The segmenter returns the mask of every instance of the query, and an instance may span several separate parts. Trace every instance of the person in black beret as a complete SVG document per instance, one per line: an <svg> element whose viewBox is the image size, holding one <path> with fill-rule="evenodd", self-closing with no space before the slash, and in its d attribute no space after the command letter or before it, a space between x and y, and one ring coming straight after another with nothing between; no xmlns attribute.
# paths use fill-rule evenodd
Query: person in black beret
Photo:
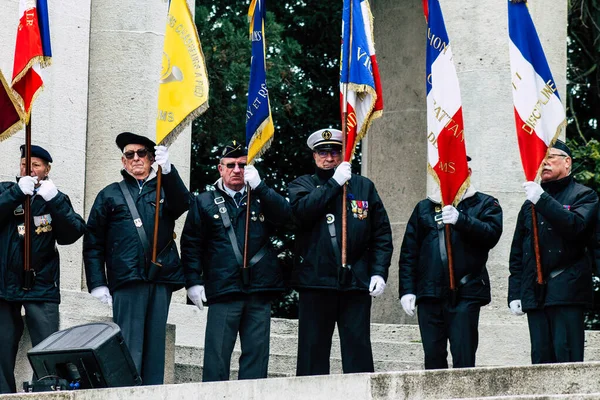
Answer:
<svg viewBox="0 0 600 400"><path fill-rule="evenodd" d="M151 385L164 383L166 325L172 292L184 286L184 278L174 234L175 221L189 209L191 196L174 165L170 163L167 146L157 146L147 137L124 131L116 137L116 143L122 154L122 181L110 184L98 194L89 215L83 249L87 285L92 295L104 303L113 305L113 319L121 328L125 341L144 384ZM160 209L157 256L158 267L151 263L155 213L157 205ZM162 170L162 199L156 205L156 186L158 165Z"/></svg>
<svg viewBox="0 0 600 400"><path fill-rule="evenodd" d="M572 152L563 141L557 140L549 150L542 164L541 185L533 181L522 183L526 193L526 200L519 213L512 244L509 262L509 273L508 304L511 312L518 316L527 314L531 345L531 363L575 362L584 360L584 311L592 302L592 252L596 246L589 238L595 238L596 222L599 209L599 199L594 190L576 182L572 175ZM543 284L537 283L537 266L534 246L533 209L536 215L540 258L543 278Z"/></svg>
<svg viewBox="0 0 600 400"><path fill-rule="evenodd" d="M4 348L0 355L0 393L14 393L16 389L14 371L19 342L24 328L20 310L25 309L25 317L33 347L59 329L60 278L60 268L59 255L56 245L67 245L75 242L84 234L85 223L82 217L75 212L67 195L59 191L49 176L53 159L47 150L39 146L31 145L31 174L26 176L25 146L21 146L20 176L16 182L0 182L0 320L2 324L0 331L0 342ZM29 234L31 238L31 261L30 266L33 270L33 284L29 288L24 278L24 234ZM29 199L30 203L31 232L25 232L23 203Z"/></svg>
<svg viewBox="0 0 600 400"><path fill-rule="evenodd" d="M188 298L202 311L204 301L209 303L205 339L203 373L202 382L228 380L230 376L230 361L238 333L240 337L242 353L239 362L238 379L267 378L269 354L271 303L275 294L283 290L283 278L276 252L272 248L270 238L276 229L287 223L292 215L287 200L265 184L255 167L247 164L247 152L242 143L233 140L221 149L218 169L220 176L214 186L214 190L209 190L196 197L190 208L182 234L182 259L185 271ZM248 268L242 270L245 238L248 194L246 184L251 189L248 234Z"/></svg>

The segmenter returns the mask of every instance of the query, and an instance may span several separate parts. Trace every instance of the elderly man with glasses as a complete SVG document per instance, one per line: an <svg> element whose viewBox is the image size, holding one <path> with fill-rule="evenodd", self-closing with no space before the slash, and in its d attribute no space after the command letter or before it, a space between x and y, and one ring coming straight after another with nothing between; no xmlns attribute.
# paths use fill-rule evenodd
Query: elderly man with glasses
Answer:
<svg viewBox="0 0 600 400"><path fill-rule="evenodd" d="M289 184L290 201L297 225L295 262L292 274L292 284L299 292L299 333L297 375L320 375L330 373L330 354L334 329L337 322L340 337L343 373L373 372L374 368L370 336L370 320L371 298L382 294L385 288L393 249L390 223L386 211L373 183L367 178L352 174L350 163L342 161L342 132L335 129L322 129L310 135L307 141L308 147L312 150L316 168L315 174L302 176ZM343 185L347 185L347 265L341 266L342 208Z"/></svg>
<svg viewBox="0 0 600 400"><path fill-rule="evenodd" d="M92 295L104 303L113 305L113 319L120 327L135 364L144 384L163 384L164 378L166 324L172 292L184 287L184 275L176 245L174 229L176 220L189 208L191 196L175 167L170 163L167 147L157 146L148 138L125 131L117 136L116 143L122 153L122 181L113 183L104 188L97 196L90 213L84 238L83 254L88 288ZM151 261L152 241L155 223L155 213L157 205L160 209L159 220L157 258L158 269ZM160 202L156 204L156 180L158 165L162 168L162 192Z"/></svg>
<svg viewBox="0 0 600 400"><path fill-rule="evenodd" d="M584 310L592 302L592 265L595 227L598 210L598 196L593 190L575 182L571 174L572 164L571 151L564 142L557 140L544 160L541 173L541 185L534 182L525 182L526 200L519 213L511 249L509 264L510 269L508 301L511 312L516 315L527 313L531 344L531 358L533 364L544 363L584 361ZM543 283L537 283L536 244L536 230L539 244L539 254ZM532 214L535 209L537 227Z"/></svg>
<svg viewBox="0 0 600 400"><path fill-rule="evenodd" d="M203 372L203 382L228 380L230 376L230 362L236 339L239 333L242 353L239 362L238 379L267 378L269 354L271 303L276 294L283 291L283 276L276 253L270 239L276 229L289 222L291 215L289 203L262 180L256 168L247 164L247 151L240 142L232 141L221 150L218 168L220 177L214 185L214 190L208 190L195 198L187 217L182 236L182 257L185 273L188 296L199 309L203 310L203 301L209 304L206 327ZM242 259L247 249L247 265ZM248 236L246 242L245 235L248 220Z"/></svg>

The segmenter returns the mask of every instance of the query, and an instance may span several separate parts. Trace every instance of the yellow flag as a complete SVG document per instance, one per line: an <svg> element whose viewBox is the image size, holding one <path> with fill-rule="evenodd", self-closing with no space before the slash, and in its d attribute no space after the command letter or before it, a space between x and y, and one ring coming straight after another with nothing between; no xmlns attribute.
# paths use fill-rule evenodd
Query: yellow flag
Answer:
<svg viewBox="0 0 600 400"><path fill-rule="evenodd" d="M164 45L161 76L159 85L156 133L156 143L168 146L175 140L180 132L195 118L202 114L208 107L209 85L203 53L197 31L186 0L171 0L167 21Z"/></svg>

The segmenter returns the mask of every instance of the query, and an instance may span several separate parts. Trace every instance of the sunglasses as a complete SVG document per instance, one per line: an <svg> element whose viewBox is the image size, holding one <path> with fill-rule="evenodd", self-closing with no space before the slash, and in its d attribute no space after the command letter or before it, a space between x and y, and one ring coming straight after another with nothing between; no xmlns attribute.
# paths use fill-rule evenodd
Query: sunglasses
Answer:
<svg viewBox="0 0 600 400"><path fill-rule="evenodd" d="M134 158L135 154L137 154L139 158L143 158L147 156L148 154L148 150L144 148L145 149L139 149L136 151L131 150L124 153L123 154L126 158L126 159L130 160Z"/></svg>
<svg viewBox="0 0 600 400"><path fill-rule="evenodd" d="M333 157L337 157L341 155L341 150L330 150L324 151L326 150L322 150L320 151L316 151L317 155L322 158L324 158L330 155Z"/></svg>
<svg viewBox="0 0 600 400"><path fill-rule="evenodd" d="M240 168L238 169L244 169L247 164L245 163L229 163L225 164L221 164L227 167L229 169L234 169L236 165Z"/></svg>

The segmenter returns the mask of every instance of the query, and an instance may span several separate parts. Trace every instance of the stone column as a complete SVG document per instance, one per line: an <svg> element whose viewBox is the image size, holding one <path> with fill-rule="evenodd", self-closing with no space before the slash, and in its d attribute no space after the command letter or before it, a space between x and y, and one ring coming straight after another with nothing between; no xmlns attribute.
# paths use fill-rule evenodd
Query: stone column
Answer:
<svg viewBox="0 0 600 400"><path fill-rule="evenodd" d="M142 4L135 1L112 0L92 1L90 39L89 106L87 125L87 150L85 200L85 213L87 218L97 193L110 183L121 180L121 154L115 143L115 138L120 132L128 131L155 139L155 118L157 106L158 82L161 66L167 11L167 1L155 1ZM187 128L172 146L170 156L185 182L189 182L190 128ZM180 224L185 220L181 217Z"/></svg>
<svg viewBox="0 0 600 400"><path fill-rule="evenodd" d="M49 0L49 14L53 56L52 65L42 71L45 87L34 104L32 111L32 143L43 146L50 152L54 160L50 176L60 191L67 194L73 204L75 211L83 215L84 203L84 188L86 176L86 121L88 106L88 66L90 22L90 0ZM0 67L9 83L12 77L12 71L15 42L19 16L19 2L12 0L0 0ZM61 258L61 289L81 290L81 240L72 245L59 247ZM14 180L19 171L20 156L18 147L25 142L23 130L0 144L1 159L0 168L0 181Z"/></svg>
<svg viewBox="0 0 600 400"><path fill-rule="evenodd" d="M525 198L521 185L524 179L519 156L514 121L508 48L507 17L507 2L494 0L466 1L440 0L459 78L463 105L467 151L472 158L473 184L477 189L498 198L504 210L504 232L500 242L491 252L488 267L492 280L493 302L489 309L506 310L506 303L509 250L518 211ZM390 323L415 322L415 318L406 320L398 303L397 260L406 224L414 205L426 195L426 119L424 75L426 26L420 2L401 2L390 0L371 0L375 21L376 48L383 82L385 107L384 117L373 124L368 137L364 173L374 181L389 213L393 228L395 249L386 294L373 303L373 321ZM567 0L558 0L550 7L540 1L530 0L529 5L548 60L562 98L566 98L566 62Z"/></svg>

